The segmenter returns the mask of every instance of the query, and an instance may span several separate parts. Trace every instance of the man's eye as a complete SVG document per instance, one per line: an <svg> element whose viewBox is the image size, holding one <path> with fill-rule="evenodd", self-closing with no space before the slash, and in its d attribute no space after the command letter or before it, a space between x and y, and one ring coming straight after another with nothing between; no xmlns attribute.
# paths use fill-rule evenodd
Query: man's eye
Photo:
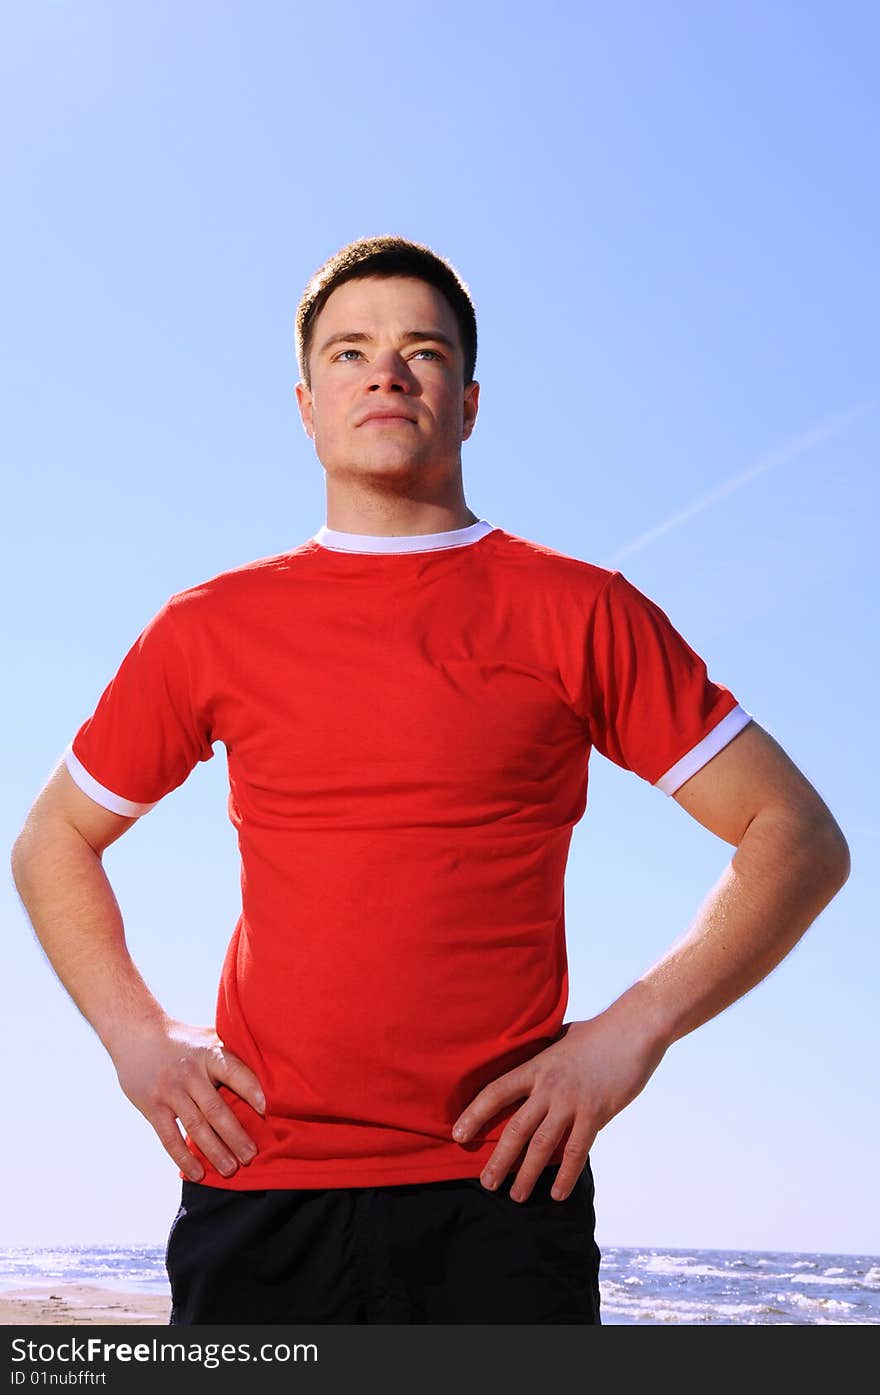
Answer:
<svg viewBox="0 0 880 1395"><path fill-rule="evenodd" d="M412 356L417 357L425 354L430 355L433 360L442 361L442 355L436 351L429 349L420 349ZM348 349L340 352L336 357L338 361L345 361L347 355L351 354L356 355L360 355L361 351L354 349Z"/></svg>

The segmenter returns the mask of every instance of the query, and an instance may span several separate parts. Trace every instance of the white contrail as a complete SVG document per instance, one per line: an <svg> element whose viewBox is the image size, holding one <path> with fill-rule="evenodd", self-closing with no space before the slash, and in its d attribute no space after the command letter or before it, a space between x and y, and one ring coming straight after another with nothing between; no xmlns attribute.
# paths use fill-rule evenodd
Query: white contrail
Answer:
<svg viewBox="0 0 880 1395"><path fill-rule="evenodd" d="M838 433L856 417L869 408L873 402L858 404L824 422L810 431L788 442L782 446L760 457L742 473L722 483L710 492L622 547L600 565L613 568L619 561L698 514L714 503L773 467L787 462L805 453L824 440Z"/></svg>

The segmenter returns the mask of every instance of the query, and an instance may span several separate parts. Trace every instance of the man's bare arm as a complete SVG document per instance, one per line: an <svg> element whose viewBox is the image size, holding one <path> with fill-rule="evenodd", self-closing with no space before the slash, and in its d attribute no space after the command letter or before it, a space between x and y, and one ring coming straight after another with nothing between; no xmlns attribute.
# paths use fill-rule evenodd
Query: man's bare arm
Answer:
<svg viewBox="0 0 880 1395"><path fill-rule="evenodd" d="M732 1004L764 979L796 945L811 924L847 881L851 859L844 835L823 799L772 736L753 721L675 793L674 798L696 821L737 848L735 854L685 934L640 981L642 1004L655 1012L662 1041L668 1046Z"/></svg>
<svg viewBox="0 0 880 1395"><path fill-rule="evenodd" d="M678 803L701 824L736 847L736 853L685 933L658 962L597 1017L567 1025L563 1037L537 1056L485 1086L459 1117L452 1135L459 1141L470 1140L501 1110L521 1099L524 1103L508 1121L482 1175L485 1186L497 1185L522 1158L511 1196L524 1201L562 1139L565 1153L551 1195L565 1200L576 1183L598 1132L642 1091L671 1044L724 1010L768 975L791 950L845 882L850 872L849 850L843 834L821 797L771 736L753 721L674 794Z"/></svg>
<svg viewBox="0 0 880 1395"><path fill-rule="evenodd" d="M216 1089L218 1083L228 1085L260 1112L266 1109L258 1079L248 1067L223 1047L212 1028L188 1025L168 1017L138 971L127 948L121 911L101 861L105 850L138 821L107 810L80 790L62 761L39 794L14 845L11 860L15 884L36 935L58 977L111 1056L123 1091L152 1125L169 1155L188 1176L197 1181L205 1174L180 1134L177 1118L212 1163L228 1176L254 1155L252 1141Z"/></svg>

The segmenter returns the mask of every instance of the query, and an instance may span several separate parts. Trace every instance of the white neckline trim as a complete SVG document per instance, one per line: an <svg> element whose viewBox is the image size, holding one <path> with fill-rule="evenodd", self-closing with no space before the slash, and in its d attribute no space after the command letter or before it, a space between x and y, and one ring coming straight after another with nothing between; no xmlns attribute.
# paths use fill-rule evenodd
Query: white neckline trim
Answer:
<svg viewBox="0 0 880 1395"><path fill-rule="evenodd" d="M472 544L495 529L495 525L482 519L463 528L435 533L418 535L387 536L354 534L332 529L323 524L313 536L312 541L329 550L364 553L407 553L447 549Z"/></svg>

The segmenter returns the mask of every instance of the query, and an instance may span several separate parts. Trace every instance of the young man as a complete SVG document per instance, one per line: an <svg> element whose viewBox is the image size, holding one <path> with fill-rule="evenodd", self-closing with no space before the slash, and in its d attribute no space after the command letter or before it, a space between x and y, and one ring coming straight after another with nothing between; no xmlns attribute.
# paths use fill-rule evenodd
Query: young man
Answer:
<svg viewBox="0 0 880 1395"><path fill-rule="evenodd" d="M389 236L352 243L316 272L297 311L300 415L326 475L327 522L292 551L245 565L170 597L141 634L33 806L13 852L13 871L25 908L57 973L113 1058L124 1093L151 1123L182 1177L182 1202L168 1240L173 1322L599 1323L599 1292L589 1151L598 1131L641 1092L671 1044L735 1002L776 966L847 879L847 842L818 793L650 601L622 576L505 532L467 508L460 453L477 420L476 325L469 293L451 265L426 247ZM737 851L685 936L616 1001L591 1021L563 1023L568 992L562 883L572 830L584 812L591 747L661 789ZM102 864L102 853L220 743L227 747L231 816L242 850L242 911L227 951L213 1028L172 1021L144 984L125 947L122 919Z"/></svg>

